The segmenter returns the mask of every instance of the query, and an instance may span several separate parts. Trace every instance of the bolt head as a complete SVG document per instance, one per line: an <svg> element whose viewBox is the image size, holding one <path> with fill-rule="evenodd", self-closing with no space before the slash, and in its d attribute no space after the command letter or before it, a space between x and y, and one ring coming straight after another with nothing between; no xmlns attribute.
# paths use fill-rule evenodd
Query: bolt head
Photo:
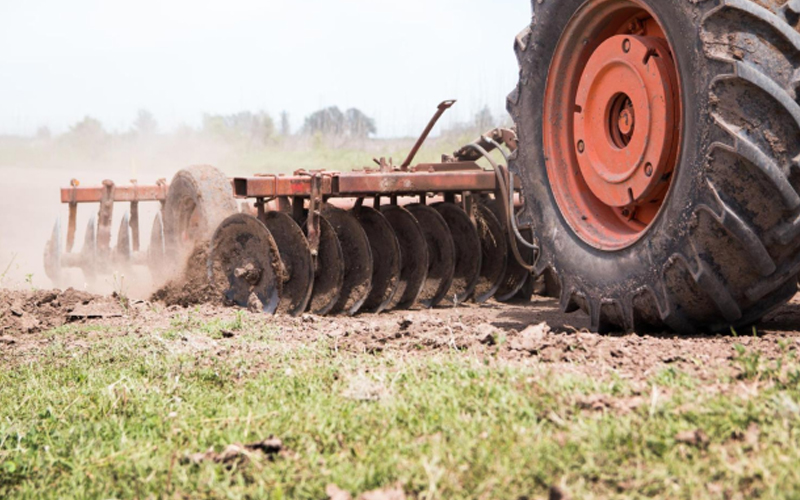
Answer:
<svg viewBox="0 0 800 500"><path fill-rule="evenodd" d="M579 140L577 144L577 149L579 153L583 153L585 150L585 144L583 140Z"/></svg>

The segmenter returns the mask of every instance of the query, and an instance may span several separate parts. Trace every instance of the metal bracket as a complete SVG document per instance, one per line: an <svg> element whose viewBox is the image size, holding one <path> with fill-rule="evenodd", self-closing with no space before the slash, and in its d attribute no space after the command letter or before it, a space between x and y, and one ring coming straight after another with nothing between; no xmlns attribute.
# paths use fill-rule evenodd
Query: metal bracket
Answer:
<svg viewBox="0 0 800 500"><path fill-rule="evenodd" d="M72 179L70 183L72 188L70 192L68 229L67 238L66 253L71 253L74 246L77 218L77 192L76 190L79 185L79 181L76 179Z"/></svg>
<svg viewBox="0 0 800 500"><path fill-rule="evenodd" d="M104 180L102 184L104 188L98 215L98 230L97 234L98 250L105 252L110 249L111 231L111 225L113 216L115 185L113 181L109 180Z"/></svg>
<svg viewBox="0 0 800 500"><path fill-rule="evenodd" d="M400 168L404 171L410 166L419 150L426 140L434 127L446 110L452 107L456 102L456 100L446 100L439 104L437 111L431 119L421 135L418 139L405 161L402 164Z"/></svg>

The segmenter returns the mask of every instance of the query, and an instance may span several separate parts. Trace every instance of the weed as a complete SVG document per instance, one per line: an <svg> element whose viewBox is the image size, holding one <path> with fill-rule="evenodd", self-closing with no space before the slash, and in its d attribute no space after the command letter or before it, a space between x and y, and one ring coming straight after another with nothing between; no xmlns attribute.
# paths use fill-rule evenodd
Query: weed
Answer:
<svg viewBox="0 0 800 500"><path fill-rule="evenodd" d="M112 278L113 282L113 292L112 296L118 301L120 305L126 313L129 311L130 301L127 295L125 287L125 278L124 274L120 274L114 273Z"/></svg>
<svg viewBox="0 0 800 500"><path fill-rule="evenodd" d="M0 273L0 286L4 286L3 285L8 274L13 264L16 259L17 255L16 253L13 253L9 262L5 269L4 269L2 273Z"/></svg>

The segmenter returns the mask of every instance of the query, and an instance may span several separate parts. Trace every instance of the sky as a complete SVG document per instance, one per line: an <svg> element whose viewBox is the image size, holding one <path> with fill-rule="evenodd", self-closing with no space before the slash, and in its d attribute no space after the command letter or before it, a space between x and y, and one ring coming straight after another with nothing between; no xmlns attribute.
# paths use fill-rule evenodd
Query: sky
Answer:
<svg viewBox="0 0 800 500"><path fill-rule="evenodd" d="M306 115L326 106L356 107L376 119L379 137L416 136L443 99L459 99L457 106L442 120L444 127L469 119L486 105L497 115L505 116L505 97L516 84L518 74L513 49L514 36L530 22L530 0L260 0L193 1L181 0L0 0L0 134L30 135L43 125L59 134L87 115L101 120L109 131L127 132L139 109L147 109L157 118L161 131L169 132L183 125L198 126L204 113L225 114L246 110L268 112L277 120L281 111L288 111L293 129L300 128Z"/></svg>

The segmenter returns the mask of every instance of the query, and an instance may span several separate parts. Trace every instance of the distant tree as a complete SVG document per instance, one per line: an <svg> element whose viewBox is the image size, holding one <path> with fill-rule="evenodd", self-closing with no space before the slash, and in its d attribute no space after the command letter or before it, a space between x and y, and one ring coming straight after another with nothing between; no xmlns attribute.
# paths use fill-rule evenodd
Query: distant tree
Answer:
<svg viewBox="0 0 800 500"><path fill-rule="evenodd" d="M333 106L318 111L307 117L303 127L303 133L311 135L316 134L320 134L328 136L344 136L358 138L365 138L377 132L373 118L368 117L358 109L352 108L343 113L338 107Z"/></svg>
<svg viewBox="0 0 800 500"><path fill-rule="evenodd" d="M378 133L373 119L368 117L361 111L355 108L351 108L345 112L345 119L347 134L352 137L357 138L366 138L371 134Z"/></svg>
<svg viewBox="0 0 800 500"><path fill-rule="evenodd" d="M305 119L303 130L304 133L310 135L318 134L334 136L339 136L344 132L345 118L343 113L335 105L318 111L312 114Z"/></svg>
<svg viewBox="0 0 800 500"><path fill-rule="evenodd" d="M42 141L46 141L50 139L51 139L52 135L50 129L46 126L42 126L37 129L36 136L37 139Z"/></svg>
<svg viewBox="0 0 800 500"><path fill-rule="evenodd" d="M287 137L291 135L291 127L290 122L289 115L285 110L281 114L280 132L282 136Z"/></svg>
<svg viewBox="0 0 800 500"><path fill-rule="evenodd" d="M265 112L254 113L246 111L228 115L203 115L203 131L209 134L215 135L228 140L245 140L251 143L265 143L274 135L275 129L274 120Z"/></svg>
<svg viewBox="0 0 800 500"><path fill-rule="evenodd" d="M494 116L493 118L491 111L488 106L484 106L474 117L474 124L475 128L482 132L486 131L490 129L495 126Z"/></svg>
<svg viewBox="0 0 800 500"><path fill-rule="evenodd" d="M133 124L133 131L139 135L144 136L156 135L158 128L158 124L154 116L147 109L140 109Z"/></svg>
<svg viewBox="0 0 800 500"><path fill-rule="evenodd" d="M86 145L93 144L104 140L107 136L107 134L103 127L102 123L98 120L87 115L84 119L71 126L67 134L68 138L78 141Z"/></svg>

